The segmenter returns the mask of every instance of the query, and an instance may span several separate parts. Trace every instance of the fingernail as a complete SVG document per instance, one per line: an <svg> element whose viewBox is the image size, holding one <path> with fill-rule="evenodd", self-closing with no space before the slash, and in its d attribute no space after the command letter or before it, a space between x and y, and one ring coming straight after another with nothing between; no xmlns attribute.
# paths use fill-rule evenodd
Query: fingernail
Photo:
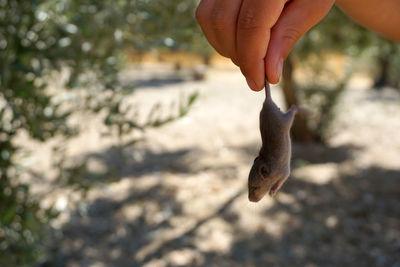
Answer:
<svg viewBox="0 0 400 267"><path fill-rule="evenodd" d="M252 80L248 78L246 78L246 81L251 90L255 91L257 90L257 86L255 82Z"/></svg>
<svg viewBox="0 0 400 267"><path fill-rule="evenodd" d="M280 80L282 74L283 66L283 58L280 58L277 65L277 72L278 80Z"/></svg>

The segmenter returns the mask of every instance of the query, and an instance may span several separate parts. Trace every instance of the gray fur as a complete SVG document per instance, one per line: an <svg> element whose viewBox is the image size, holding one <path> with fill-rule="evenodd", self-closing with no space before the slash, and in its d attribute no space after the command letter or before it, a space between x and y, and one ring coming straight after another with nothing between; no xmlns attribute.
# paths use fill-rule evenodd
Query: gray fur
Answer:
<svg viewBox="0 0 400 267"><path fill-rule="evenodd" d="M248 180L249 200L253 202L258 202L268 191L270 196L274 196L279 189L289 176L290 172L291 145L290 136L290 131L295 115L298 110L296 106L292 106L287 113L283 113L273 101L271 97L269 84L266 80L265 90L266 96L260 115L260 128L262 144L259 154L255 159L252 167L250 171Z"/></svg>

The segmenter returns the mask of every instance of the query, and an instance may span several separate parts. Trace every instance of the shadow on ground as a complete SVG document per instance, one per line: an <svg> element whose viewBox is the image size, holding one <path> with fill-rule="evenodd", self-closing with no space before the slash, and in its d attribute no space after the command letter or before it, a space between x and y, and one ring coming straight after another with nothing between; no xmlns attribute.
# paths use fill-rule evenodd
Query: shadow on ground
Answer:
<svg viewBox="0 0 400 267"><path fill-rule="evenodd" d="M206 166L197 164L197 159L204 153L200 149L193 147L172 151L156 152L144 147L139 148L132 146L123 146L111 146L101 151L85 154L75 158L70 162L63 163L58 179L53 182L53 187L66 186L71 186L77 189L87 190L94 186L101 184L106 184L119 181L122 177L129 177L136 178L159 172L175 174L186 174L188 175L205 171L212 171L218 173L220 178L227 179L235 179L238 166L231 164L226 164L210 165Z"/></svg>
<svg viewBox="0 0 400 267"><path fill-rule="evenodd" d="M145 89L149 87L163 87L169 85L174 85L188 81L181 77L166 77L164 78L155 78L143 80L138 80L133 83L135 87L136 88Z"/></svg>
<svg viewBox="0 0 400 267"><path fill-rule="evenodd" d="M188 173L192 171L190 167L192 165L187 155L197 153L197 149L182 149L177 151L156 153L148 149L135 149L131 146L111 146L101 151L81 155L70 162L63 162L60 171L58 179L53 182L54 187L61 186L71 186L78 189L87 190L100 183L104 184L118 181L123 177L138 177L159 171L175 173L175 172Z"/></svg>
<svg viewBox="0 0 400 267"><path fill-rule="evenodd" d="M42 266L63 266L68 265L87 266L100 261L106 266L173 266L181 265L190 266L400 266L400 170L385 169L375 166L349 174L340 171L341 163L351 160L352 150L361 148L347 147L332 148L321 146L306 146L294 145L294 160L300 159L308 162L309 166L323 162L334 162L339 170L339 177L325 184L317 184L294 176L290 178L270 207L260 210L261 221L279 221L282 216L286 218L282 223L280 232L274 235L262 225L255 229L249 229L238 221L244 216L243 208L238 208L233 204L243 200L248 192L239 190L228 198L216 209L210 210L209 215L201 219L188 218L181 206L185 205L177 197L177 191L161 183L154 184L144 189L133 189L127 197L120 200L108 198L99 198L88 204L84 211L78 210L72 215L70 220L61 230L60 242L53 245L54 256ZM202 250L197 244L199 229L216 219L222 220L228 225L232 234L230 248L226 251ZM131 171L130 175L142 175L152 162L162 162L164 158L166 163L160 165L159 171L169 171L168 167L178 162L185 165L174 168L174 172L192 173L191 162L184 160L187 150L162 155L147 153L144 161L133 169L142 171ZM174 231L179 225L180 221L193 221L184 231ZM246 154L254 150L254 145L237 149ZM130 208L130 217L122 216L121 209ZM174 261L170 255L175 252L179 253L178 261ZM106 157L110 151L94 156L102 158Z"/></svg>

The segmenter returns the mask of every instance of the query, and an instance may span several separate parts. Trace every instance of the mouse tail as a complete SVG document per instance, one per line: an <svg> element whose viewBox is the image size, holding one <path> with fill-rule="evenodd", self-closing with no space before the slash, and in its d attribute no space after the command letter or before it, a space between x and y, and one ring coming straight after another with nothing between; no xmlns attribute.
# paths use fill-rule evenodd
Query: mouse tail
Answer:
<svg viewBox="0 0 400 267"><path fill-rule="evenodd" d="M271 92L270 85L268 81L267 77L265 77L265 90L266 98L271 98Z"/></svg>

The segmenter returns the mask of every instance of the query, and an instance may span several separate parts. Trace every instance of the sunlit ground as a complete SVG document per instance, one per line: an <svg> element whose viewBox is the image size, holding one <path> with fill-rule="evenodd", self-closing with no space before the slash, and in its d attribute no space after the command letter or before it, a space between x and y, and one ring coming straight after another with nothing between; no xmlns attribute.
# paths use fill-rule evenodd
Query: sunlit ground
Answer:
<svg viewBox="0 0 400 267"><path fill-rule="evenodd" d="M207 70L205 81L194 81L187 68L177 73L171 64L146 63L132 66L122 74L127 83L136 83L137 89L128 100L139 104L139 110L146 113L154 103L161 102L167 113L171 102L196 90L200 95L195 105L186 117L156 129L136 134L139 141L131 145L122 145L122 150L117 148L117 138L102 136L99 119L88 114L76 114L73 119L82 126L82 133L77 137L64 143L66 161L75 166L87 161L86 166L75 174L76 185L85 184L88 188L86 199L70 186L55 188L51 178L58 174L51 166L51 146L60 141L54 140L44 145L30 144L35 153L24 163L50 179L35 181L35 194L46 194L41 203L45 206L54 204L62 213L54 223L54 241L48 243L55 255L51 264L73 266L397 266L400 262L400 92L389 88L378 91L369 89L371 84L367 77L359 75L354 78L341 98L329 145L314 145L294 144L292 175L275 199L266 197L255 205L247 200L246 182L249 168L259 148L258 115L264 95L249 91L239 71L226 64ZM283 102L279 87L273 86L273 98L281 107Z"/></svg>

